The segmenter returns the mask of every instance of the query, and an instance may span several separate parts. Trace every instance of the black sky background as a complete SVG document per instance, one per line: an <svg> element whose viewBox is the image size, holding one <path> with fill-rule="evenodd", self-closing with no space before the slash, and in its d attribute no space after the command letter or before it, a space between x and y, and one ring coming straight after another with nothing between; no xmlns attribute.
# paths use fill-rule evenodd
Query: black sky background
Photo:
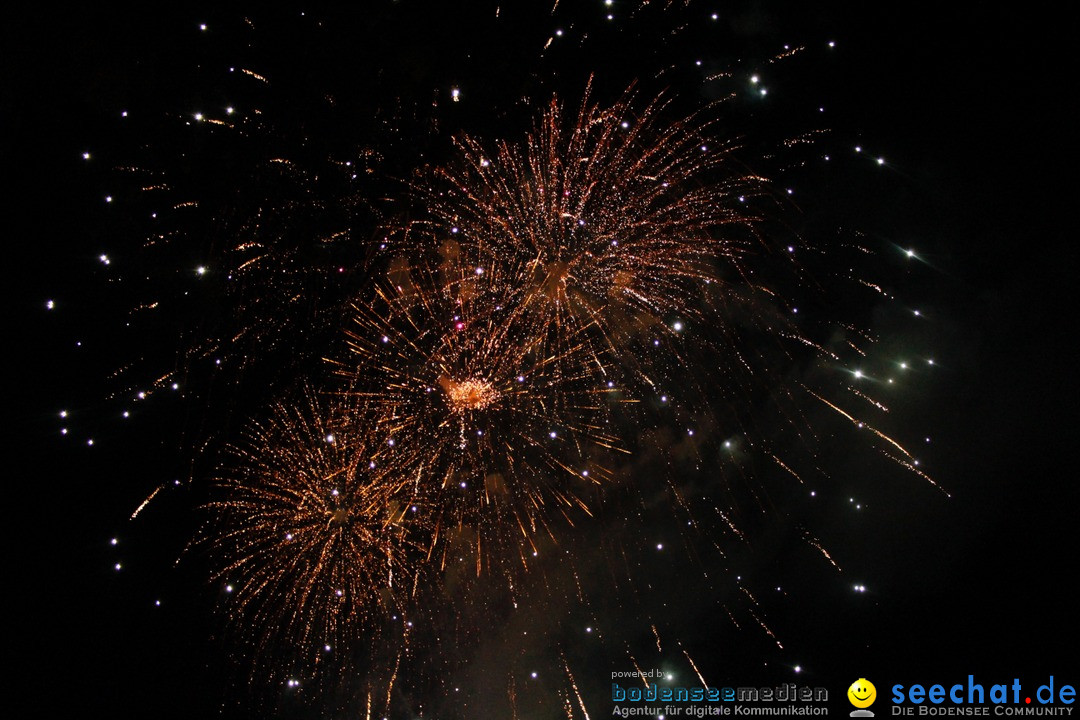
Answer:
<svg viewBox="0 0 1080 720"><path fill-rule="evenodd" d="M736 59L748 48L838 40L838 58L806 79L831 100L828 126L880 149L890 160L889 176L842 167L804 206L901 246L914 246L935 270L912 273L902 284L904 298L917 298L932 319L920 341L939 352L940 370L908 410L933 430L933 473L954 494L950 501L917 485L880 492L884 509L852 535L854 564L876 565L873 603L850 604L831 589L778 612L780 624L792 622L792 645L816 648L805 682L840 689L857 676L899 682L945 682L968 675L1036 680L1075 673L1076 430L1075 259L1074 114L1069 111L1076 84L1066 65L1077 27L1048 5L964 8L907 3L815 4L813 8L765 2L721 7L734 18L729 36L746 47L715 52ZM64 13L25 8L5 24L3 51L3 166L6 171L9 445L14 453L5 479L10 549L8 662L18 668L10 691L19 717L55 717L60 708L77 708L89 717L203 717L220 706L227 668L193 570L162 570L175 556L191 518L162 510L156 531L139 530L141 548L124 558L133 570L118 577L110 571L115 553L106 545L152 481L132 482L129 476L152 472L154 428L136 429L148 452L102 454L57 438L56 408L94 403L107 354L80 361L70 350L71 320L42 310L47 297L74 297L69 284L85 283L101 240L114 228L95 220L100 196L78 157L114 130L114 111L136 97L146 105L189 96L183 53L197 22L224 24L227 12L85 9ZM470 36L461 15L443 5L438 19L417 10L416 22L382 20L379 9L339 11L343 43L353 27L377 25L370 37L410 28L403 63L387 80L415 98L457 72L474 89L456 121L471 130L496 131L513 121L511 82L530 90L565 85L577 89L592 69L616 91L634 72L616 55L597 59L595 67L565 67L559 79L526 77L500 58L533 57L515 37ZM328 62L309 65L348 78L384 48L357 43L355 53L326 48ZM524 36L547 36L524 12L511 26ZM303 87L306 71L281 67L276 77ZM639 46L659 55L673 50L644 38ZM152 607L156 596L169 598L169 613ZM166 538L161 547L145 549L155 535ZM282 47L283 56L305 49Z"/></svg>

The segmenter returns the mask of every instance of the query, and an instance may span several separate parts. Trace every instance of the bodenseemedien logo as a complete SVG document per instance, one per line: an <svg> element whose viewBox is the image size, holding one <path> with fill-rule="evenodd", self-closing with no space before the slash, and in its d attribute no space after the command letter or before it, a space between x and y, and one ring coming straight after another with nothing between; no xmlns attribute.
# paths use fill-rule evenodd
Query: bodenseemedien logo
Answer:
<svg viewBox="0 0 1080 720"><path fill-rule="evenodd" d="M864 678L859 678L848 688L847 695L849 702L857 709L850 713L850 717L874 717L874 713L868 709L874 702L876 698L876 688L872 683Z"/></svg>

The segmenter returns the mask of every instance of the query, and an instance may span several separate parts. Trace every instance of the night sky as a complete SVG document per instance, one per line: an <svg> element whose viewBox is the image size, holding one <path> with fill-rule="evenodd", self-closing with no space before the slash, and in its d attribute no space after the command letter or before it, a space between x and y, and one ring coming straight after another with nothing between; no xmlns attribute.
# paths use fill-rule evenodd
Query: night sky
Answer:
<svg viewBox="0 0 1080 720"><path fill-rule="evenodd" d="M770 277L823 323L851 322L878 339L866 361L873 396L890 406L885 431L911 448L933 483L891 461L821 402L800 400L801 417L773 427L769 386L752 385L744 414L777 448L786 448L797 422L814 428L817 478L804 484L749 456L722 491L704 490L713 454L689 463L684 418L723 417L729 404L708 376L668 361L658 372L688 400L682 416L660 409L617 421L636 429L614 493L559 539L572 560L513 576L521 607L509 609L506 576L474 578L471 567L444 570L428 597L387 717L511 717L510 686L521 718L574 716L609 717L610 673L660 663L693 684L690 656L710 685L802 683L830 688L833 712L847 712L841 693L858 676L878 684L948 682L972 673L993 681L1075 677L1075 543L1073 250L1072 85L1066 67L1075 24L1040 6L964 11L938 4L635 3L555 3L374 3L364 9L206 10L23 9L5 23L3 99L9 267L9 488L9 664L15 665L13 716L52 717L69 708L90 717L364 717L353 680L363 676L364 648L331 690L289 687L296 663L284 641L269 649L256 670L228 615L229 596L191 540L204 528L208 481L245 424L342 348L346 301L363 302L388 266L379 229L409 206L405 182L419 168L449 162L455 135L518 142L554 92L575 109L591 76L594 102L610 106L632 82L643 100L664 91L677 118L735 91L718 109L717 133L738 143L737 160L783 195L766 230L813 246L804 286ZM284 310L253 283L241 309L214 277L222 246L241 234L256 206L292 252L279 281L314 299ZM777 373L787 381L834 389L857 381L795 355ZM258 328L232 352L248 358L216 374L205 338L226 334L232 321ZM698 530L682 533L664 487L702 496ZM274 157L289 157L303 176L274 176L261 169ZM304 239L341 227L349 238L327 250ZM149 213L186 197L201 201L191 215ZM714 510L727 502L744 539L720 527ZM912 364L898 388L887 387L887 363ZM205 120L227 117L226 106L245 119L239 133ZM331 264L345 269L334 283L310 269ZM134 393L167 375L159 390L141 402ZM157 487L165 487L133 521L131 513ZM167 183L161 202L139 187ZM162 297L148 319L133 308ZM874 409L849 393L846 407ZM701 327L702 347L718 343Z"/></svg>

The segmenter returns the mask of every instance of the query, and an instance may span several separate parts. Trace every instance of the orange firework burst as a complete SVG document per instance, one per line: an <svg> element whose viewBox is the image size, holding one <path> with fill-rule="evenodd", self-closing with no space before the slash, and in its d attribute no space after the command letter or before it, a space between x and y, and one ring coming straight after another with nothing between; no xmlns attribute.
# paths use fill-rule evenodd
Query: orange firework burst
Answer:
<svg viewBox="0 0 1080 720"><path fill-rule="evenodd" d="M352 382L347 392L368 407L376 440L412 480L408 503L418 505L435 527L430 543L434 551L446 536L474 535L479 570L491 545L513 546L524 561L536 552L535 535L555 533L554 516L573 522L574 514L589 511L589 493L607 474L603 455L619 445L607 427L607 417L619 395L609 382L607 364L583 339L571 337L556 352L527 310L504 302L516 290L512 280L494 267L458 268L443 266L438 282L430 273L397 263L391 273L395 286L379 288L372 303L354 306L355 325L348 333L352 357L335 362L338 372Z"/></svg>
<svg viewBox="0 0 1080 720"><path fill-rule="evenodd" d="M503 142L491 148L471 136L457 138L458 157L445 166L431 170L413 185L420 209L413 220L397 229L406 247L452 247L469 265L499 264L518 279L514 301L532 312L534 322L549 323L567 334L577 334L581 326L591 324L607 344L622 347L620 337L673 315L691 315L702 285L743 276L740 260L758 241L747 201L763 193L764 179L745 172L732 158L733 147L716 139L709 109L668 124L661 121L669 103L659 97L636 113L631 91L609 108L592 103L588 90L577 115L568 121L561 101L553 99L522 143Z"/></svg>
<svg viewBox="0 0 1080 720"><path fill-rule="evenodd" d="M295 654L315 665L330 659L348 663L358 641L373 641L387 618L402 611L403 600L413 592L417 575L412 540L421 523L398 498L402 476L386 468L352 428L348 412L325 410L310 397L299 407L277 403L266 421L250 426L243 443L232 448L232 461L215 481L213 499L207 506L213 516L204 540L217 566L213 579L225 586L228 612L238 628L261 651L282 642ZM335 657L332 652L340 647L349 649Z"/></svg>
<svg viewBox="0 0 1080 720"><path fill-rule="evenodd" d="M390 278L409 295L405 257L437 278L442 300L457 300L441 311L446 326L470 309L481 320L465 319L460 337L446 335L445 348L420 354L439 365L456 352L475 363L463 368L456 359L422 386L435 393L439 429L448 434L456 427L462 450L474 441L469 432L488 432L487 424L475 421L505 407L520 413L518 393L491 373L499 362L528 356L550 358L551 380L538 400L539 418L581 417L580 407L606 411L605 404L568 399L585 388L604 387L622 374L630 392L681 424L695 444L710 438L692 426L714 427L725 436L725 454L743 437L797 479L798 473L772 450L771 437L806 434L804 402L825 397L783 376L793 362L837 362L839 355L797 325L797 307L788 294L805 280L792 243L775 244L764 227L775 220L768 180L745 170L734 158L735 145L720 139L713 105L674 121L665 96L640 105L631 90L609 107L593 101L588 87L579 109L572 114L554 97L522 140L489 144L468 135L456 138L456 156L443 166L428 169L412 185L415 203L409 220L395 224L387 234L392 247L401 253ZM542 427L513 420L539 442L507 442L504 463L518 479L523 467L559 467L560 462L521 463L524 448L544 447ZM447 290L473 266L490 284L468 279L468 289ZM465 455L452 473L437 472L449 486L473 455ZM611 425L600 419L604 443L613 444ZM893 454L898 445L882 434L885 450ZM369 342L361 354L379 355L377 345ZM409 383L390 381L396 394ZM378 337L377 323L365 334Z"/></svg>
<svg viewBox="0 0 1080 720"><path fill-rule="evenodd" d="M469 410L478 410L488 407L498 399L499 394L490 381L476 378L468 378L461 380L454 380L447 377L443 377L438 381L446 396L450 409L460 413Z"/></svg>

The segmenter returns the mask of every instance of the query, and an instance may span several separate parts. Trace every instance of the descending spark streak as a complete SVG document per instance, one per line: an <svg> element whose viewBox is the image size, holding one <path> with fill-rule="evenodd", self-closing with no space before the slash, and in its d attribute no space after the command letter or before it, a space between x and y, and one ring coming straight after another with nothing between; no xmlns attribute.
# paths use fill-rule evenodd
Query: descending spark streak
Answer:
<svg viewBox="0 0 1080 720"><path fill-rule="evenodd" d="M702 684L703 687L707 690L709 687L697 666L689 654L687 650L683 649L683 653L686 658Z"/></svg>
<svg viewBox="0 0 1080 720"><path fill-rule="evenodd" d="M802 336L783 333L783 336L801 343L819 352L823 355L827 356L834 360L839 360L839 356L809 339Z"/></svg>
<svg viewBox="0 0 1080 720"><path fill-rule="evenodd" d="M576 681L564 656L563 661L565 670L576 699L586 720L591 720L583 699L578 688Z"/></svg>
<svg viewBox="0 0 1080 720"><path fill-rule="evenodd" d="M864 427L883 440L892 445L908 458L914 459L914 456L895 440L876 429L863 421L859 420L839 407L808 388L804 384L804 388L810 394L858 427Z"/></svg>
<svg viewBox="0 0 1080 720"><path fill-rule="evenodd" d="M776 636L769 626L755 613L753 609L750 609L749 612L751 615L758 623L769 637L773 639L778 648L783 649L784 647L781 641Z"/></svg>
<svg viewBox="0 0 1080 720"><path fill-rule="evenodd" d="M631 662L637 671L639 677L647 688L650 686L648 680L648 676L642 669L638 663L636 659L632 654L628 652ZM654 629L655 632L655 626Z"/></svg>
<svg viewBox="0 0 1080 720"><path fill-rule="evenodd" d="M511 716L512 720L518 720L517 703L517 692L513 674L509 673L507 680L507 696L511 710Z"/></svg>
<svg viewBox="0 0 1080 720"><path fill-rule="evenodd" d="M800 484L804 484L804 482L800 476L793 470L776 456L774 455L770 455L773 459L779 466L790 474L798 480Z"/></svg>
<svg viewBox="0 0 1080 720"><path fill-rule="evenodd" d="M862 398L884 412L889 412L888 408L880 402L855 388L849 386L847 389L854 394Z"/></svg>
<svg viewBox="0 0 1080 720"><path fill-rule="evenodd" d="M847 342L848 346L861 356L866 357L867 355L866 351L865 351L853 342L849 340Z"/></svg>
<svg viewBox="0 0 1080 720"><path fill-rule="evenodd" d="M819 551L837 570L842 572L843 571L826 549L821 544L819 540L813 537L808 533L806 533L805 538L808 543Z"/></svg>
<svg viewBox="0 0 1080 720"><path fill-rule="evenodd" d="M885 441L900 451L905 457L897 457L883 450L882 454L921 478L925 480L948 497L952 496L929 475L918 467L914 456L895 440L866 423L857 419L831 402L803 386L810 394L858 427L868 429L876 436Z"/></svg>
<svg viewBox="0 0 1080 720"><path fill-rule="evenodd" d="M395 659L394 668L389 680L386 685L385 707L390 707L393 689L400 669L401 657L401 653L399 652ZM406 632L406 638L408 633Z"/></svg>
<svg viewBox="0 0 1080 720"><path fill-rule="evenodd" d="M929 475L914 465L912 462L903 460L883 451L882 454L917 475L923 478L940 491L947 497L951 497L951 493L946 490Z"/></svg>
<svg viewBox="0 0 1080 720"><path fill-rule="evenodd" d="M265 83L269 82L267 78L249 69L241 68L241 72L261 82Z"/></svg>
<svg viewBox="0 0 1080 720"><path fill-rule="evenodd" d="M152 491L139 505L131 515L129 519L133 521L154 498L165 486L165 483Z"/></svg>
<svg viewBox="0 0 1080 720"><path fill-rule="evenodd" d="M857 282L876 291L887 298L893 297L884 290L878 284L872 283L863 279L857 278L856 279Z"/></svg>

